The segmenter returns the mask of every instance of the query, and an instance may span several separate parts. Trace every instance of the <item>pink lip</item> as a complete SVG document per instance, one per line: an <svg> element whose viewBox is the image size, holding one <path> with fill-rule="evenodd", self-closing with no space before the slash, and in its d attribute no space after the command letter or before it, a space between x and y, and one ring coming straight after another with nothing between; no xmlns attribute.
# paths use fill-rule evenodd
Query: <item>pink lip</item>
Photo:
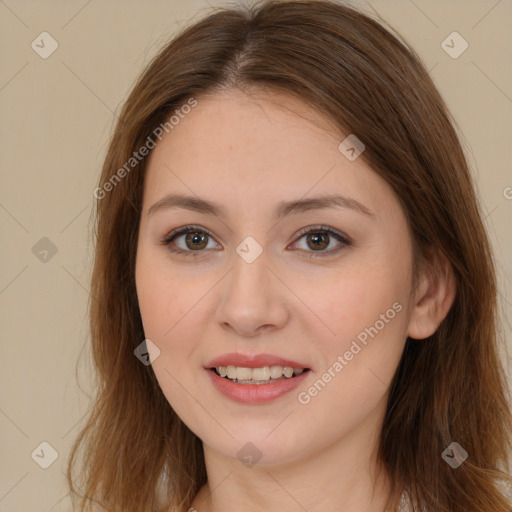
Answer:
<svg viewBox="0 0 512 512"><path fill-rule="evenodd" d="M269 384L239 384L228 379L221 377L213 370L207 368L206 370L213 384L220 393L226 397L234 401L245 404L260 404L274 400L288 393L294 389L306 379L313 372L309 371L305 371L300 375L287 379L280 380ZM295 367L302 367L299 364Z"/></svg>
<svg viewBox="0 0 512 512"><path fill-rule="evenodd" d="M306 365L296 361L282 358L274 355L268 354L245 355L238 353L227 353L229 354L224 354L214 359L205 365L205 369L209 369L213 367L226 366L231 365L240 367L253 368L268 366L279 366L297 368L310 368Z"/></svg>

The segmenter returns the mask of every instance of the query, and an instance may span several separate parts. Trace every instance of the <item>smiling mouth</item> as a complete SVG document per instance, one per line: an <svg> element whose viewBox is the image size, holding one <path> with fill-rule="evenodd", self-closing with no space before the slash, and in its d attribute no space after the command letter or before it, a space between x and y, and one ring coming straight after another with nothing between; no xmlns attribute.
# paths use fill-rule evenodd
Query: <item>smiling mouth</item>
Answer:
<svg viewBox="0 0 512 512"><path fill-rule="evenodd" d="M209 368L218 376L235 383L240 384L256 385L269 384L284 380L290 380L303 373L311 371L309 368L297 368L285 367L276 365L257 368L237 367L230 365Z"/></svg>

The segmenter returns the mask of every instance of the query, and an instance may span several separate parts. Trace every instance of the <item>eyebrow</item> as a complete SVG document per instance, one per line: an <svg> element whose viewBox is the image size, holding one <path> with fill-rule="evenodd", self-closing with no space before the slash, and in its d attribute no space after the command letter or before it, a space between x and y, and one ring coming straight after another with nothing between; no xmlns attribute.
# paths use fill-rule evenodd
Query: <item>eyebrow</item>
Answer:
<svg viewBox="0 0 512 512"><path fill-rule="evenodd" d="M288 215L303 213L309 211L330 208L341 208L350 209L364 215L375 218L375 214L362 204L355 199L340 195L325 195L321 196L278 203L273 213L274 218L279 220ZM177 208L184 209L204 214L214 215L221 218L225 218L225 214L222 208L218 203L196 197L179 194L168 194L151 206L148 210L147 215L150 216L157 212Z"/></svg>

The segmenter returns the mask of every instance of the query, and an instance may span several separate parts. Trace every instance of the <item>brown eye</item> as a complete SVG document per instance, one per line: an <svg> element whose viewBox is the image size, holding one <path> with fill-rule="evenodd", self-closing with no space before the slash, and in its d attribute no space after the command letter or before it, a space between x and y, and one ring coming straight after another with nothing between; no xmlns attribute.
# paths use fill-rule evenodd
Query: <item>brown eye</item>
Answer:
<svg viewBox="0 0 512 512"><path fill-rule="evenodd" d="M210 234L205 230L196 226L185 226L170 233L162 242L164 245L168 245L169 251L186 255L196 256L199 254L193 254L202 252L207 247L210 240L213 240ZM183 239L180 246L175 242L180 239Z"/></svg>
<svg viewBox="0 0 512 512"><path fill-rule="evenodd" d="M351 245L351 243L348 238L328 227L324 226L317 226L319 227L305 228L300 231L301 238L305 238L306 244L305 242L306 248L302 250L312 253L309 257L319 257L331 255L337 253L345 247ZM339 244L333 249L325 250L330 244L332 239L335 239Z"/></svg>
<svg viewBox="0 0 512 512"><path fill-rule="evenodd" d="M313 248L316 250L325 249L329 244L329 237L331 236L326 233L314 233L312 234L308 234L306 238L309 247Z"/></svg>
<svg viewBox="0 0 512 512"><path fill-rule="evenodd" d="M207 240L208 234L203 234L203 232L192 232L185 235L185 243L187 247L193 250L197 250L202 249L207 246ZM206 244L205 242L206 239Z"/></svg>
<svg viewBox="0 0 512 512"><path fill-rule="evenodd" d="M332 255L342 250L343 248L352 244L345 236L329 227L321 226L305 228L300 231L300 239L304 238L306 242L305 247L299 249L307 253L310 253L309 257L319 257ZM208 248L208 242L214 241L212 235L207 231L197 226L185 226L170 233L162 242L171 252L193 257L198 256ZM333 240L338 242L337 246L327 250ZM183 238L180 246L176 241Z"/></svg>

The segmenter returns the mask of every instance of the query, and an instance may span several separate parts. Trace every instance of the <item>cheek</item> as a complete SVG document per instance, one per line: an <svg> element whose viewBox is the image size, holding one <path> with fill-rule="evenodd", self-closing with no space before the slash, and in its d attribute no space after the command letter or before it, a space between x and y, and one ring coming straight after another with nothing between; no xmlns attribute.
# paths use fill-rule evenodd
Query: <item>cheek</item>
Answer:
<svg viewBox="0 0 512 512"><path fill-rule="evenodd" d="M377 328L388 330L388 325L395 322L400 316L392 306L396 302L402 304L407 290L405 285L406 277L398 275L393 264L382 261L369 264L354 258L354 262L347 262L343 270L329 273L317 274L306 282L297 280L295 290L309 307L313 314L308 316L311 328L314 321L318 336L325 341L325 353L341 349L361 332L378 322ZM386 317L381 320L382 313Z"/></svg>
<svg viewBox="0 0 512 512"><path fill-rule="evenodd" d="M340 411L340 418L350 410L357 416L357 409L369 410L382 398L395 372L405 344L407 320L405 302L407 291L407 274L397 274L395 264L381 262L366 266L360 262L349 271L337 274L338 279L318 283L318 287L310 287L309 303L322 322L312 317L309 332L313 335L316 331L315 345L322 358L317 378L321 380L315 389L306 390L307 395L304 400L319 403L326 401L338 404L332 414L336 415ZM317 412L322 415L321 405ZM322 395L320 399L314 397Z"/></svg>
<svg viewBox="0 0 512 512"><path fill-rule="evenodd" d="M197 376L191 370L195 346L192 340L199 339L199 333L194 331L194 322L190 321L195 311L192 306L198 299L186 291L191 287L179 287L172 277L169 268L159 263L157 258L150 258L148 253L141 252L137 262L136 275L137 294L145 337L153 342L158 348L160 352L158 357L152 363L152 368L162 390L168 401L178 414L186 405L184 387L191 393L194 386L194 380Z"/></svg>
<svg viewBox="0 0 512 512"><path fill-rule="evenodd" d="M190 287L180 287L171 276L168 268L158 263L155 258L151 260L141 253L137 263L136 280L138 300L145 336L158 346L160 351L159 356L153 361L151 366L161 389L168 402L181 419L188 425L200 425L204 420L201 416L201 411L194 408L190 398L197 395L199 369L194 357L197 348L193 341L200 339L199 327L194 333L195 323L192 316L196 310L192 307L197 301L197 294L187 293Z"/></svg>
<svg viewBox="0 0 512 512"><path fill-rule="evenodd" d="M148 249L142 248L138 251L135 276L138 302L145 334L149 338L168 340L172 338L172 328L187 314L187 304L191 303L189 311L193 303L193 295L190 291L194 287L181 285L176 279L175 271L171 271L170 267L161 256Z"/></svg>

